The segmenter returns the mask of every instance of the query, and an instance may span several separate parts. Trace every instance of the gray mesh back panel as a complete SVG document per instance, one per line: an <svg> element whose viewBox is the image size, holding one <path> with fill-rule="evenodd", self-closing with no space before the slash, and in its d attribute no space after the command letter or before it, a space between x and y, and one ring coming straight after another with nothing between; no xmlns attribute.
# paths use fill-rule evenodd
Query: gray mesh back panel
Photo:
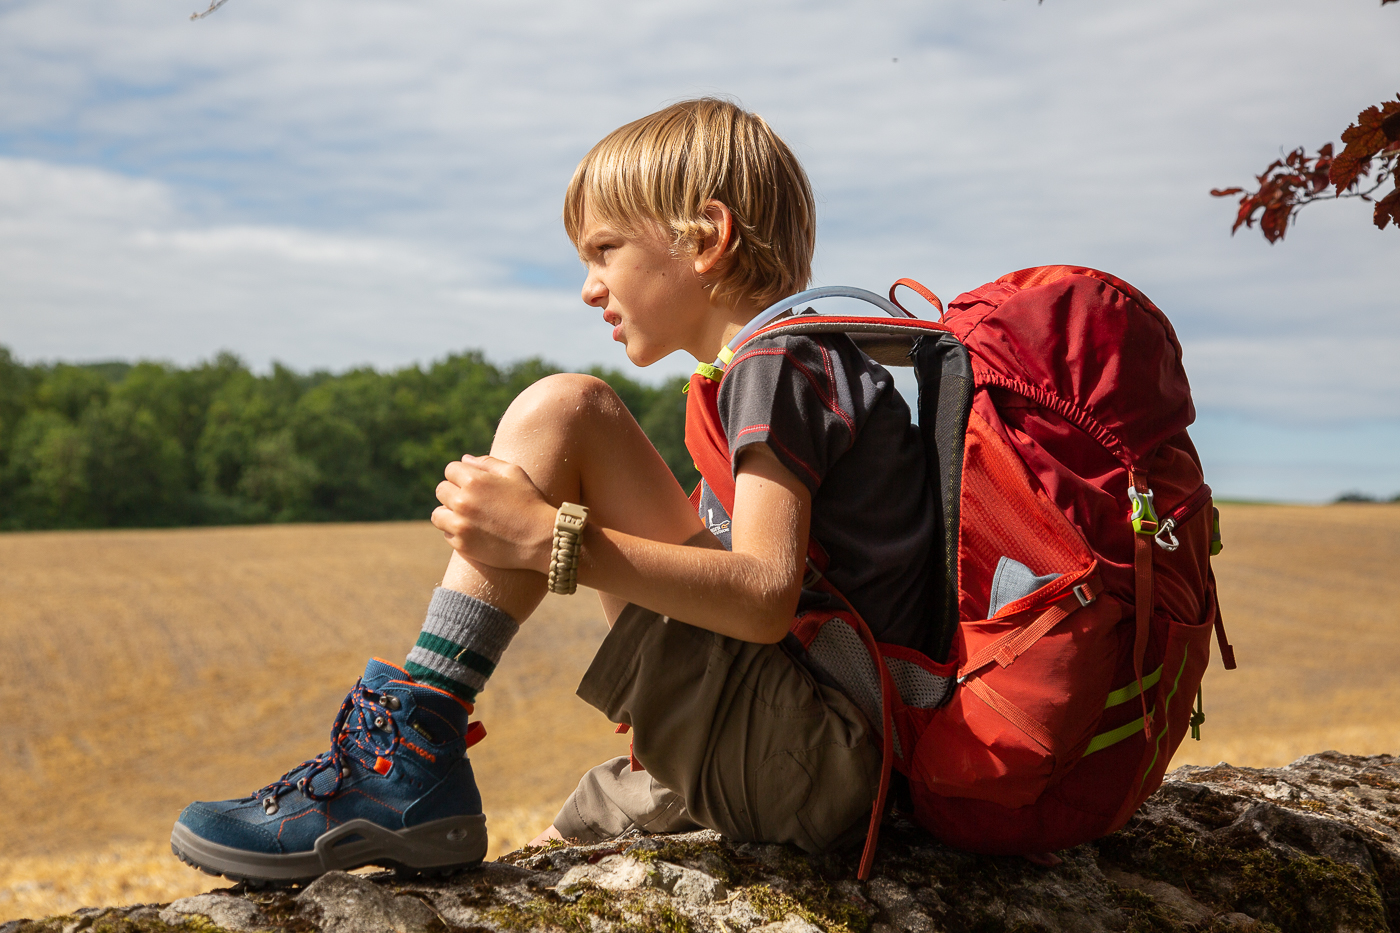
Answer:
<svg viewBox="0 0 1400 933"><path fill-rule="evenodd" d="M842 692L860 708L877 734L883 733L883 719L879 671L860 637L851 627L838 620L824 624L807 650L808 660L841 688ZM902 757L897 733L894 737L894 751L897 756Z"/></svg>
<svg viewBox="0 0 1400 933"><path fill-rule="evenodd" d="M916 664L899 658L886 657L885 661L896 688L905 706L929 709L938 707L950 696L954 678L935 675Z"/></svg>
<svg viewBox="0 0 1400 933"><path fill-rule="evenodd" d="M920 336L911 352L919 385L919 423L931 476L936 473L935 497L942 534L931 550L929 573L935 585L930 601L930 616L925 643L913 646L937 662L946 662L958 624L957 564L960 492L965 438L973 391L971 363L965 347L950 334Z"/></svg>

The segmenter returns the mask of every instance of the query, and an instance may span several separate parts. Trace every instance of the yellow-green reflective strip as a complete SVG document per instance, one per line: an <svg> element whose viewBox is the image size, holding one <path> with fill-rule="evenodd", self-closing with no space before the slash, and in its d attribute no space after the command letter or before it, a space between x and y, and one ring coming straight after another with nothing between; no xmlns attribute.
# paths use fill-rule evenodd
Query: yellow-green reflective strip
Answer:
<svg viewBox="0 0 1400 933"><path fill-rule="evenodd" d="M1140 717L1135 720L1108 732L1097 735L1093 738L1084 752L1084 757L1111 746L1130 737L1144 728L1144 717ZM1155 708L1148 715L1155 715Z"/></svg>
<svg viewBox="0 0 1400 933"><path fill-rule="evenodd" d="M728 345L723 346L719 352L718 357L722 363L726 365L732 361L734 355L734 351Z"/></svg>
<svg viewBox="0 0 1400 933"><path fill-rule="evenodd" d="M723 370L717 367L707 363L701 363L696 367L696 372L704 377L717 382L723 377Z"/></svg>
<svg viewBox="0 0 1400 933"><path fill-rule="evenodd" d="M1151 773L1160 754L1160 747L1165 728L1169 724L1165 723L1158 729L1152 758L1143 772L1140 790ZM1190 653L1184 651L1181 665L1175 680L1166 700L1165 706L1169 716L1170 704L1180 686L1180 680L1184 672Z"/></svg>
<svg viewBox="0 0 1400 933"><path fill-rule="evenodd" d="M1137 697L1142 690L1149 689L1159 683L1164 667L1159 666L1159 668L1143 677L1141 691L1136 681L1127 686L1114 691L1109 694L1103 708L1108 709L1126 702Z"/></svg>

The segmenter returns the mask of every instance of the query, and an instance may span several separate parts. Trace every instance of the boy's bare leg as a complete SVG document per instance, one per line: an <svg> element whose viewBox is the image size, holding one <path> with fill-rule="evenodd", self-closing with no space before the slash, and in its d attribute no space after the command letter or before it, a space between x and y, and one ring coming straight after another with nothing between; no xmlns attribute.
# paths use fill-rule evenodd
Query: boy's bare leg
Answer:
<svg viewBox="0 0 1400 933"><path fill-rule="evenodd" d="M707 543L718 547L658 453L616 394L603 381L587 375L558 375L539 381L517 397L499 422L490 456L520 467L553 506L568 501L588 506L591 523L665 543ZM493 649L464 675L479 688L502 653L518 622L530 617L548 591L545 575L527 570L506 570L470 562L454 550L444 576L441 589L435 596L418 646L410 656L410 670L415 659L442 667L422 654L426 643L439 652L445 635L450 653L460 645L480 654L483 643ZM599 593L610 626L627 603ZM562 837L552 824L531 845ZM464 689L462 684L438 681L455 692Z"/></svg>
<svg viewBox="0 0 1400 933"><path fill-rule="evenodd" d="M661 458L615 393L597 377L566 374L543 379L520 394L502 417L492 446L493 463L450 466L439 492L445 505L433 515L450 540L470 529L446 503L456 501L461 477L504 469L534 485L528 494L535 522L554 505L569 501L589 506L591 524L668 544L708 538L717 546ZM534 611L547 591L546 574L533 570L503 569L463 557L454 550L440 589L434 592L419 636L406 658L404 670L421 683L448 691L466 703L474 703L524 620ZM604 603L611 623L623 605ZM523 513L506 510L506 521ZM537 536L542 529L536 524L527 533Z"/></svg>
<svg viewBox="0 0 1400 933"><path fill-rule="evenodd" d="M706 530L687 497L643 431L611 388L601 380L588 375L560 374L539 381L518 396L501 419L490 456L520 466L554 506L569 500L589 507L591 523L665 543L683 544ZM548 588L545 576L533 571L499 569L471 563L453 552L441 585L489 604L523 622L541 602ZM625 604L602 593L610 624Z"/></svg>

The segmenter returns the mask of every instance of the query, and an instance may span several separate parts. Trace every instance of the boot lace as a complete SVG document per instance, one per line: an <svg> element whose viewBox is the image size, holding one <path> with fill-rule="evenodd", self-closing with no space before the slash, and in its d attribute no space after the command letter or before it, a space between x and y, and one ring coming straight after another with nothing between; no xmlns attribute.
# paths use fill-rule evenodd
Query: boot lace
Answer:
<svg viewBox="0 0 1400 933"><path fill-rule="evenodd" d="M331 749L292 767L280 778L256 792L247 799L257 799L269 813L276 813L276 800L281 794L297 789L309 799L318 801L333 798L339 791L351 759L392 759L401 741L398 724L391 714L390 704L393 699L369 690L359 680L344 700L331 730ZM312 786L315 778L324 771L334 771L334 782L326 792L317 792ZM381 735L387 738L387 744L381 746L375 739ZM305 773L294 782L291 777L304 769Z"/></svg>

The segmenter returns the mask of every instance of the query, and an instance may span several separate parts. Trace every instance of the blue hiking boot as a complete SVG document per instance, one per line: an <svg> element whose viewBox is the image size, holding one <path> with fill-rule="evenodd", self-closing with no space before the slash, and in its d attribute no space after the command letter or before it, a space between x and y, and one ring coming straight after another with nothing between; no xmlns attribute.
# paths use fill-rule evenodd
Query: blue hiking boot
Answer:
<svg viewBox="0 0 1400 933"><path fill-rule="evenodd" d="M182 811L170 841L175 855L198 869L255 885L306 882L326 872L374 864L410 872L444 874L481 863L487 848L485 819L466 749L486 734L479 723L467 723L471 707L442 690L419 683L399 667L374 658L344 702L332 729L330 750L295 767L277 781L243 799L192 803Z"/></svg>

